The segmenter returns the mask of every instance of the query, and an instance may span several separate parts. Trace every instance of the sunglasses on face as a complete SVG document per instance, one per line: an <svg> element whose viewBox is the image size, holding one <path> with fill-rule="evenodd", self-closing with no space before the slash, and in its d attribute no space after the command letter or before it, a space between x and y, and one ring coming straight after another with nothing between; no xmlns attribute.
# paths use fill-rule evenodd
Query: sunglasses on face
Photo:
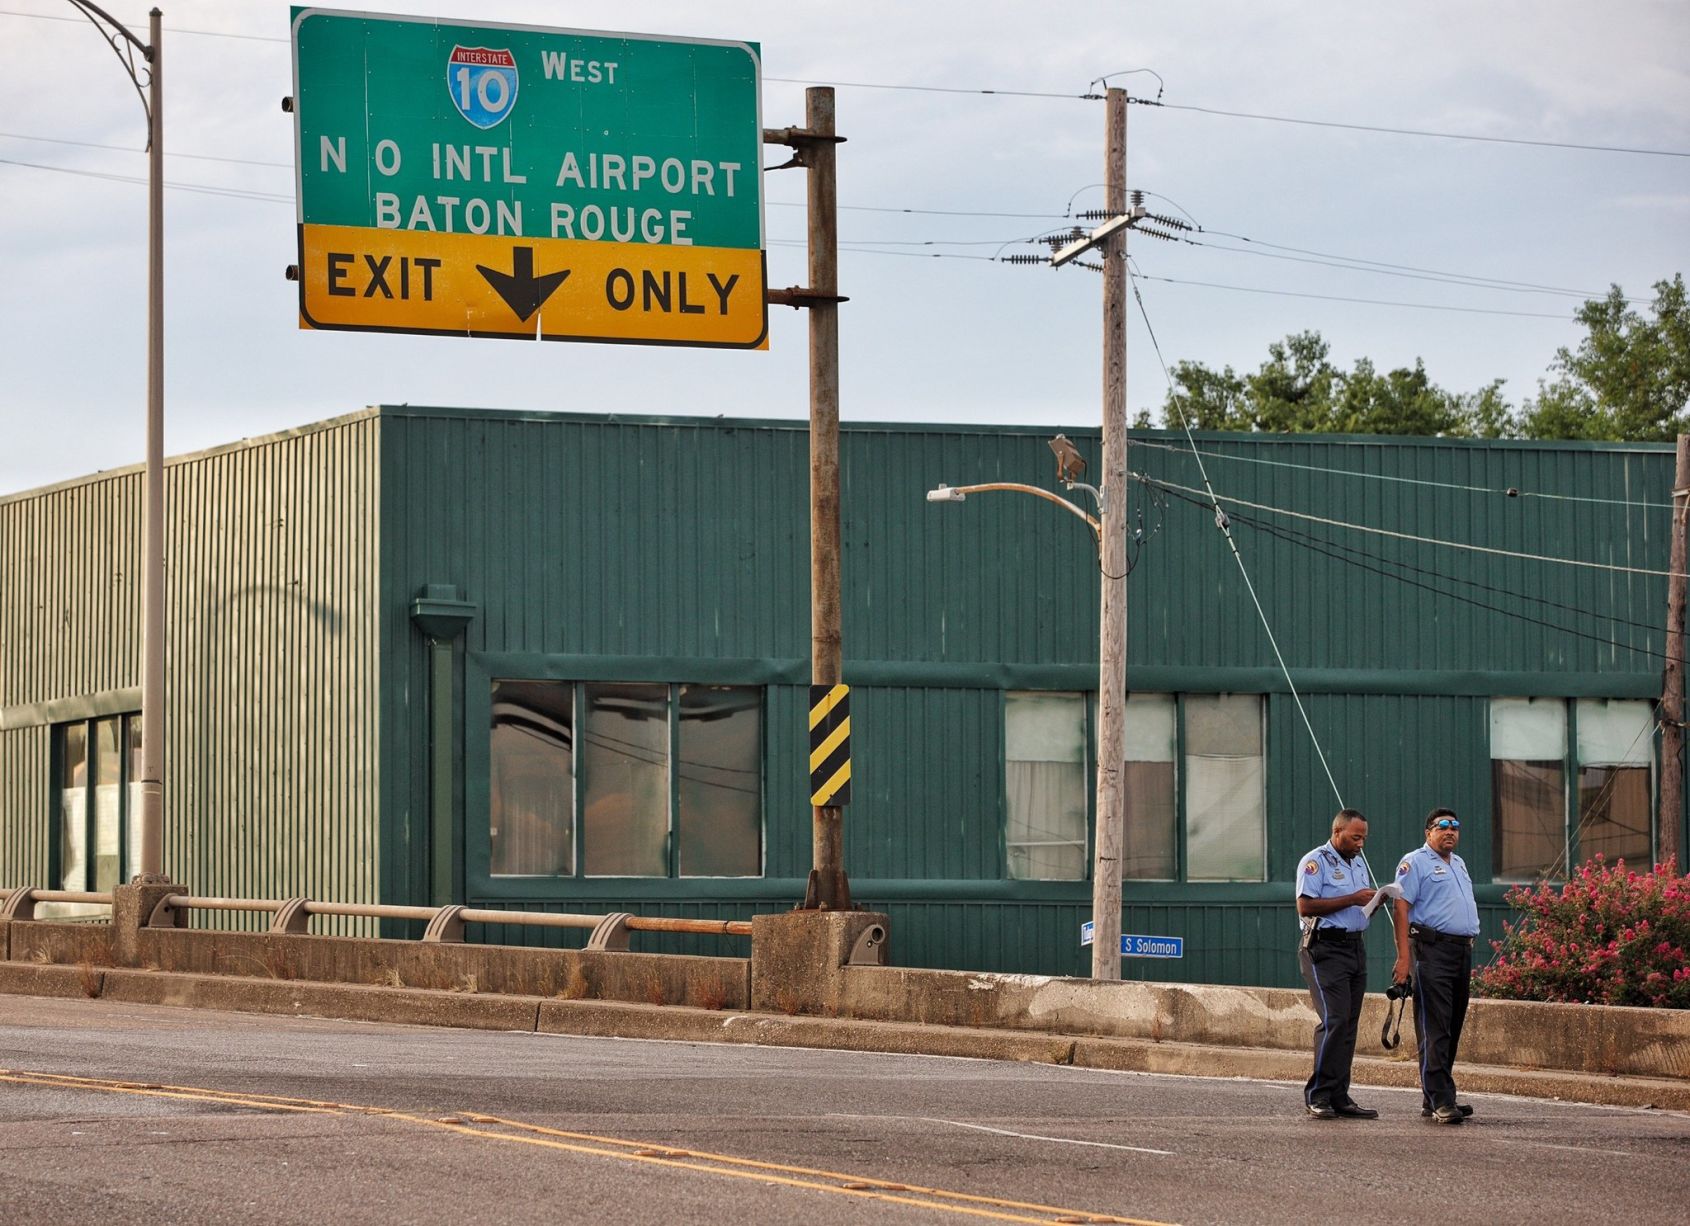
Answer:
<svg viewBox="0 0 1690 1226"><path fill-rule="evenodd" d="M1432 824L1434 829L1441 830L1460 830L1461 824L1458 819L1438 819Z"/></svg>

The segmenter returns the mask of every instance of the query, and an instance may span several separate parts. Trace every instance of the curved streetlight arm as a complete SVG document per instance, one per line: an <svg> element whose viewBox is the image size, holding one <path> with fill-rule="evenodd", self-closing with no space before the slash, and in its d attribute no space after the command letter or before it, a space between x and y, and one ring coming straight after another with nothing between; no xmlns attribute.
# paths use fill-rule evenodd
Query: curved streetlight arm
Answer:
<svg viewBox="0 0 1690 1226"><path fill-rule="evenodd" d="M1073 503L1051 492L1028 484L1004 482L994 482L959 487L941 486L928 494L930 501L960 501L966 494L985 492L1008 491L1032 494L1058 505L1084 521L1092 531L1095 539L1100 540L1100 525L1097 519Z"/></svg>
<svg viewBox="0 0 1690 1226"><path fill-rule="evenodd" d="M150 69L138 69L135 59L136 51L150 64L154 56L154 48L144 43L124 25L90 0L66 0L85 15L111 47L135 87L148 122L149 148L153 133L152 111L146 92L152 78ZM119 38L127 41L131 45L124 49Z"/></svg>

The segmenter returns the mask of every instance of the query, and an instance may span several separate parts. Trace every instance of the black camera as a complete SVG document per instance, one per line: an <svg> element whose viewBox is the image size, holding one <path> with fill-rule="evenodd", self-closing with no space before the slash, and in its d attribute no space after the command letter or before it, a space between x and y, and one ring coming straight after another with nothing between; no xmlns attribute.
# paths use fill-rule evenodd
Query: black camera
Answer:
<svg viewBox="0 0 1690 1226"><path fill-rule="evenodd" d="M1387 1001L1395 1001L1407 998L1412 996L1412 981L1404 981L1391 984L1386 991Z"/></svg>

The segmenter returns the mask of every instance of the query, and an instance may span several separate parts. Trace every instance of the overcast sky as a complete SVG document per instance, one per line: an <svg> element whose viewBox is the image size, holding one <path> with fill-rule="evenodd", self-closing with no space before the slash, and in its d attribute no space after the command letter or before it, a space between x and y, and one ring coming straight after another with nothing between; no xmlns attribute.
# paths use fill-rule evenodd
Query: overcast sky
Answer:
<svg viewBox="0 0 1690 1226"><path fill-rule="evenodd" d="M527 24L745 40L762 44L764 126L802 123L804 84L837 83L842 254L841 407L845 420L1086 425L1100 420L1100 278L1084 270L1010 266L980 257L1043 250L1018 242L1063 224L1064 210L1101 207L1104 105L1079 98L1104 74L1155 70L1111 79L1166 107L1129 107L1128 181L1159 211L1187 213L1205 228L1204 247L1132 240L1148 317L1167 357L1254 370L1271 341L1305 328L1322 331L1342 367L1365 355L1385 369L1422 358L1435 382L1465 392L1502 377L1513 402L1531 394L1560 345L1576 344L1578 296L1618 283L1637 298L1690 261L1690 5L1679 0L1395 2L1013 4L1000 2L696 3L371 0L368 10ZM801 313L772 307L768 353L302 332L285 266L295 261L292 124L278 103L291 89L288 5L263 0L211 3L165 0L167 153L166 240L167 451L174 455L383 403L792 418L807 413L806 325ZM140 461L145 407L145 124L136 94L100 37L67 2L0 0L0 493ZM803 283L803 172L765 175L770 285ZM1136 303L1129 314L1129 409L1159 408L1166 386ZM1444 139L1232 117L1176 107L1679 154L1675 156ZM1524 292L1428 278L1437 272L1576 292ZM145 35L144 2L103 0L104 7ZM1404 277L1329 266L1356 260L1401 266Z"/></svg>

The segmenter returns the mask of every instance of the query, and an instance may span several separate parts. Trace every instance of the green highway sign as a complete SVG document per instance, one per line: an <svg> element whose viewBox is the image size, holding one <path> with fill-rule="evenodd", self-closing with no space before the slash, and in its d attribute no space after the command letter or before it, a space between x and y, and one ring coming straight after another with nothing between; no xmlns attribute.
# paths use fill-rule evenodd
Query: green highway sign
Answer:
<svg viewBox="0 0 1690 1226"><path fill-rule="evenodd" d="M380 15L297 7L292 12L301 327L521 338L766 348L767 322L761 163L760 51L756 44Z"/></svg>

